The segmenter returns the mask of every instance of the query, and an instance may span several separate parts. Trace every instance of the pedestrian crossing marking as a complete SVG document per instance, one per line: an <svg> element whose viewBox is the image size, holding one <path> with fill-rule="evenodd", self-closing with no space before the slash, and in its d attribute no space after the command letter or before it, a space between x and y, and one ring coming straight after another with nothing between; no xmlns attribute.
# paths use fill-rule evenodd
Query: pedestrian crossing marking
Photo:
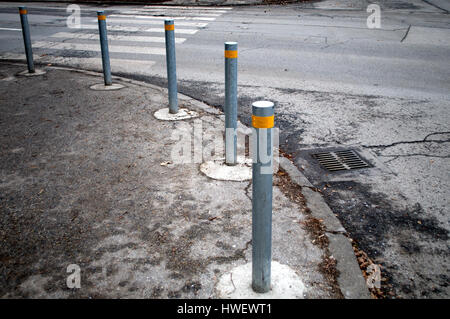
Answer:
<svg viewBox="0 0 450 319"><path fill-rule="evenodd" d="M126 26L108 25L107 28L108 31L114 31L135 32L160 33L164 33L165 31L163 26L160 28L150 28L140 27ZM183 29L177 28L177 34L187 34L192 35L198 32L198 30L196 29ZM85 29L98 30L98 25L92 24L94 25L89 25L83 24L81 29Z"/></svg>
<svg viewBox="0 0 450 319"><path fill-rule="evenodd" d="M150 20L146 20L148 19L147 17L135 16L110 15L108 18L107 22L112 23L138 24L147 24L162 25L162 23L159 19L156 21ZM177 22L177 26L201 27L200 28L207 26L207 23L189 22L179 21L181 22ZM97 20L92 20L93 23ZM132 18L134 19L129 19Z"/></svg>
<svg viewBox="0 0 450 319"><path fill-rule="evenodd" d="M109 45L109 51L116 54L110 61L113 69L119 69L141 73L146 73L145 69L156 64L160 59L153 61L145 59L142 55L153 56L162 56L166 54L164 45L165 41L163 20L171 18L175 20L176 27L176 35L194 35L200 30L219 17L233 9L229 7L149 6L145 6L141 9L125 10L106 16ZM82 23L77 32L58 32L51 35L47 39L43 39L32 44L36 51L35 60L43 63L68 64L78 67L85 67L98 70L102 70L102 61L100 57L101 48L99 40L97 19L87 17L85 21L92 21L87 24ZM23 54L12 53L0 54L0 58L25 59ZM82 53L48 53L52 50L69 51L77 51ZM187 37L176 37L175 42L180 45L186 41ZM133 54L142 56L134 59ZM147 44L154 43L154 47Z"/></svg>
<svg viewBox="0 0 450 319"><path fill-rule="evenodd" d="M212 21L216 20L216 18L210 17L196 17L176 16L169 16L171 15L163 16L145 15L141 15L142 19L149 18L157 20L173 19L176 20L193 20L208 21ZM109 15L112 16L119 16L117 15Z"/></svg>
<svg viewBox="0 0 450 319"><path fill-rule="evenodd" d="M218 12L210 13L197 13L189 11L185 12L175 12L171 11L166 13L169 13L164 15L167 16L181 16L197 17L195 16L202 17L218 17L222 15L222 13L216 13ZM133 14L137 15L137 14L145 16L154 17L152 16L158 17L158 15L152 15L155 13L161 14L161 11L143 11L145 12L135 10L131 10L129 11L125 11L121 12L121 14L126 15L133 15Z"/></svg>
<svg viewBox="0 0 450 319"><path fill-rule="evenodd" d="M186 10L211 10L232 10L232 8L230 7L206 7L184 6L156 6L150 5L152 6L147 5L141 10L156 9L168 9L181 10L179 9Z"/></svg>
<svg viewBox="0 0 450 319"><path fill-rule="evenodd" d="M144 67L149 67L153 66L157 62L149 60L136 60L116 58L111 58L110 61L114 71L114 65L118 66L125 65L132 68L141 69ZM71 64L96 69L100 71L102 70L102 60L98 58L89 58L71 57L70 60ZM40 63L61 64L67 64L67 57L44 55L46 56L40 56L36 54L33 54L33 60ZM9 53L0 54L0 58L4 59L15 60L25 60L26 58L25 54Z"/></svg>
<svg viewBox="0 0 450 319"><path fill-rule="evenodd" d="M11 28L1 28L0 26L0 30L5 31L21 31L21 29Z"/></svg>
<svg viewBox="0 0 450 319"><path fill-rule="evenodd" d="M114 41L120 41L141 42L165 43L165 37L138 36L124 35L110 34L107 39ZM55 34L51 35L52 38L63 38L65 39L70 38L75 39L98 40L100 35L91 33L76 33L64 32L60 32ZM187 40L185 38L175 38L175 42L180 44Z"/></svg>
<svg viewBox="0 0 450 319"><path fill-rule="evenodd" d="M33 43L33 47L38 48L43 48L59 50L69 50L84 51L88 51L101 52L100 43L95 44L77 43L61 42L41 41ZM120 53L148 54L153 55L165 55L165 48L145 47L129 46L109 45L109 52Z"/></svg>

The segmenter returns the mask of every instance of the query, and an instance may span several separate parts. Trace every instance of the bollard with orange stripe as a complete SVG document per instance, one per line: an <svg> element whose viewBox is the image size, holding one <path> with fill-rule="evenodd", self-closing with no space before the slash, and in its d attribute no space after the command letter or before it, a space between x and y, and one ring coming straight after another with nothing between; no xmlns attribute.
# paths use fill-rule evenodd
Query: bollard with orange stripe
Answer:
<svg viewBox="0 0 450 319"><path fill-rule="evenodd" d="M20 16L22 29L23 38L27 62L28 72L31 73L35 73L35 72L32 49L30 35L27 13L28 13L26 7L22 6L19 9Z"/></svg>
<svg viewBox="0 0 450 319"><path fill-rule="evenodd" d="M164 21L165 33L166 55L166 60L168 83L169 107L169 112L172 114L176 114L178 111L177 86L176 65L175 44L174 23L174 19L167 19Z"/></svg>
<svg viewBox="0 0 450 319"><path fill-rule="evenodd" d="M111 68L110 63L108 43L107 37L106 18L104 11L97 11L98 22L99 28L99 34L101 50L102 58L102 64L104 76L104 82L105 86L111 86L112 84Z"/></svg>
<svg viewBox="0 0 450 319"><path fill-rule="evenodd" d="M225 104L224 108L225 114L225 163L228 165L237 165L237 51L237 42L225 42Z"/></svg>
<svg viewBox="0 0 450 319"><path fill-rule="evenodd" d="M274 104L269 101L260 101L252 103L252 118L253 134L252 138L253 142L252 151L253 160L252 169L252 287L255 292L264 293L270 291L271 275L272 223L272 193L273 171L273 138L274 116Z"/></svg>

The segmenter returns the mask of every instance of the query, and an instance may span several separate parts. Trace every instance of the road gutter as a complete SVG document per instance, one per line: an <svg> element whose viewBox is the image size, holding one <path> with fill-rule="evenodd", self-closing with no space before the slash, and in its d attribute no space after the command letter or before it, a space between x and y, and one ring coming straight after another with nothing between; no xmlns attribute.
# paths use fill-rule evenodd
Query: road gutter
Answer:
<svg viewBox="0 0 450 319"><path fill-rule="evenodd" d="M324 232L328 239L328 246L327 248L331 256L337 261L336 266L338 273L336 279L343 297L347 299L370 299L370 294L360 268L358 264L351 243L346 235L346 230L318 192L309 181L287 157L280 157L280 166L289 176L292 182L299 186L306 201L306 204L310 211L311 216L321 221L325 227Z"/></svg>

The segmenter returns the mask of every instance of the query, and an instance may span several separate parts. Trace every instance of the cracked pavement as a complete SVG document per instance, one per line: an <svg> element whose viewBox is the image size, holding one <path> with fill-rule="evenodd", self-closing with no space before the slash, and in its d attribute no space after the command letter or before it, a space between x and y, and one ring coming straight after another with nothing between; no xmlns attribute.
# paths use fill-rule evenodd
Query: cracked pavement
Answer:
<svg viewBox="0 0 450 319"><path fill-rule="evenodd" d="M449 298L449 230L450 166L449 162L450 84L450 29L447 0L381 0L381 29L367 29L367 1L349 0L326 0L280 6L237 7L202 29L177 48L177 66L180 92L220 108L223 104L223 41L239 42L239 119L247 125L250 121L250 105L254 100L267 99L276 102L276 124L280 129L282 150L293 155L297 166L322 193L333 211L357 245L382 267L383 289L394 296L406 298ZM320 169L306 152L314 148L342 148L353 147L372 164L373 168L345 173L330 174ZM144 68L126 64L112 66L113 73L165 86L165 57L155 57L156 65ZM63 54L39 57L39 62L77 66L99 70L98 66L80 64L68 51ZM59 28L56 23L41 30L36 24L35 33L38 39L45 38ZM8 47L14 45L22 51L20 37L2 42ZM105 8L111 12L119 13L120 7Z"/></svg>
<svg viewBox="0 0 450 319"><path fill-rule="evenodd" d="M411 298L446 298L450 297L449 280L449 239L450 155L449 47L448 13L422 1L382 1L382 29L374 31L364 27L365 12L358 7L349 8L354 1L325 1L314 3L314 9L300 9L298 5L290 8L299 14L301 27L293 28L294 22L287 17L286 23L297 38L289 47L281 40L289 34L283 34L272 43L257 40L253 47L247 47L245 32L258 32L251 21L242 25L242 31L229 30L229 36L236 35L241 46L239 99L241 121L248 124L250 120L250 109L245 106L258 99L269 99L276 102L276 124L280 129L280 144L283 151L293 155L296 165L320 191L358 248L366 252L375 263L381 266L383 280L382 289L386 297ZM374 168L332 174L321 169L309 155L310 150L315 149L355 148ZM222 104L222 84L213 71L207 78L193 71L198 82L184 77L180 85L182 92L205 101L220 108ZM286 17L286 8L268 8L270 20L266 23L276 23L275 17ZM254 69L263 58L271 62L266 66ZM272 31L261 31L265 36L276 33L276 25ZM161 81L156 75L152 80L156 82ZM340 8L329 8L334 3Z"/></svg>
<svg viewBox="0 0 450 319"><path fill-rule="evenodd" d="M303 94L288 98L285 103L301 103L299 109L302 114L303 123L291 130L303 130L298 136L287 136L286 147L297 156L297 165L317 188L321 189L327 202L341 221L351 237L357 241L358 247L367 252L372 259L382 266L382 273L387 278L385 290L395 292L396 296L406 298L435 298L448 296L448 263L449 251L448 247L450 182L449 178L450 132L446 131L450 118L448 110L450 105L447 101L419 101L378 97L326 94L321 93L319 102L316 97L309 99ZM328 147L355 148L376 167L347 173L330 173L323 170L302 154L305 149ZM370 159L365 153L371 153L376 162ZM309 105L315 105L312 111Z"/></svg>
<svg viewBox="0 0 450 319"><path fill-rule="evenodd" d="M185 97L179 97L180 104L199 113L200 118L176 122L157 121L152 114L167 105L167 93L160 88L140 83L121 82L126 87L116 91L92 91L89 86L103 81L102 76L46 67L47 74L37 77L14 77L26 66L1 63L0 109L3 115L0 121L1 134L0 197L0 298L217 298L215 286L220 276L233 268L251 260L251 201L248 195L249 181L239 182L215 180L201 174L195 161L175 165L172 154L181 140L191 139L193 121L201 121L202 141L195 133L193 139L204 144L203 154L214 151L207 147L223 137L224 118L214 109ZM329 259L326 248L316 244L305 221L310 219L304 212L307 203L295 201L277 185L273 188L273 260L289 266L299 274L306 287L304 298L331 298L340 296L331 278L319 270L324 258ZM81 289L70 289L66 287L67 266L77 264L81 270ZM208 154L212 158L218 158L221 154ZM192 144L183 145L183 152Z"/></svg>
<svg viewBox="0 0 450 319"><path fill-rule="evenodd" d="M271 88L269 94L277 103L276 123L280 130L280 144L283 151L292 154L296 165L321 192L327 202L359 249L363 250L381 267L384 280L382 287L387 296L405 298L439 298L449 296L448 277L449 242L448 233L449 229L450 167L450 134L448 130L450 102L446 100L422 100L376 96L287 90ZM330 173L321 169L308 153L313 149L329 149L355 149L375 167L344 173ZM241 105L247 104L252 100L261 99L261 89L257 87L241 88ZM250 118L250 114L243 110L240 117L244 122ZM214 99L205 99L213 104Z"/></svg>

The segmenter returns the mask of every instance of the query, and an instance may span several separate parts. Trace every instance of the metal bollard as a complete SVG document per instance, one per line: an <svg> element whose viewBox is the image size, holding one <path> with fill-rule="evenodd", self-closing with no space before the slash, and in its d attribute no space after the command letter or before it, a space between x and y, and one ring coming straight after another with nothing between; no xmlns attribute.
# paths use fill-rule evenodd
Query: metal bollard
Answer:
<svg viewBox="0 0 450 319"><path fill-rule="evenodd" d="M225 163L228 165L233 165L237 164L237 136L236 132L237 128L237 51L237 42L225 42L225 134Z"/></svg>
<svg viewBox="0 0 450 319"><path fill-rule="evenodd" d="M177 88L176 67L175 40L174 27L174 19L165 19L165 32L166 54L167 73L168 79L169 107L169 112L175 115L178 111Z"/></svg>
<svg viewBox="0 0 450 319"><path fill-rule="evenodd" d="M104 80L105 86L113 85L112 84L111 71L110 64L108 44L107 35L106 21L106 17L103 11L97 11L99 29L100 45L101 45L102 63L104 76Z"/></svg>
<svg viewBox="0 0 450 319"><path fill-rule="evenodd" d="M273 149L274 104L269 101L259 101L252 104L253 147L252 182L252 287L255 292L264 293L270 291L271 275L272 222L272 211Z"/></svg>
<svg viewBox="0 0 450 319"><path fill-rule="evenodd" d="M25 6L20 6L19 9L20 16L22 28L23 37L26 56L27 61L28 71L30 73L35 73L35 69L34 66L32 49L30 37L30 33L27 15L27 10Z"/></svg>

